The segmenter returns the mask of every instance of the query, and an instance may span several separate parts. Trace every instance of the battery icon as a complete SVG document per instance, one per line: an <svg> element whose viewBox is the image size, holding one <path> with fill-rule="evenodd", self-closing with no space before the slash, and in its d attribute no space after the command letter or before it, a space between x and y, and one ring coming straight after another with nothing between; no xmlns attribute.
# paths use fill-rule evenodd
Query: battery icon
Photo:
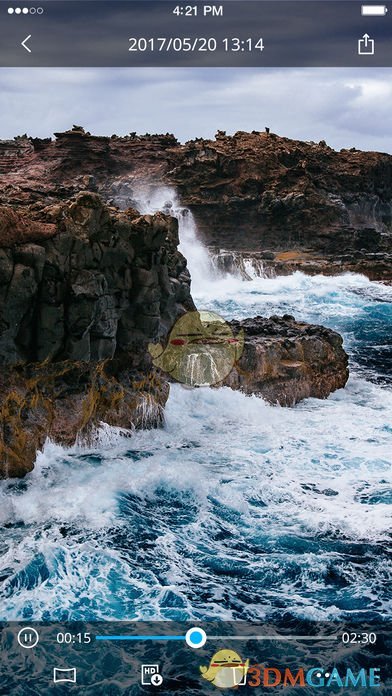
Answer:
<svg viewBox="0 0 392 696"><path fill-rule="evenodd" d="M362 5L361 8L361 12L362 16L383 16L387 14L388 10L388 8L384 5Z"/></svg>

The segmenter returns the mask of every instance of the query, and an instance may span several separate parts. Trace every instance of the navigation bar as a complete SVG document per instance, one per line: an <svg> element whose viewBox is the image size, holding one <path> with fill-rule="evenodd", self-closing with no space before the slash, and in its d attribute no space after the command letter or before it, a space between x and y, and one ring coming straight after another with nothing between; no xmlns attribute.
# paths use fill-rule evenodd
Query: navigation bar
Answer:
<svg viewBox="0 0 392 696"><path fill-rule="evenodd" d="M222 2L198 2L179 4L170 0L57 0L41 3L40 13L24 13L24 9L4 0L0 0L0 67L273 67L392 67L391 14L386 5L364 5L354 0L281 0L226 0ZM29 41L34 36L34 49Z"/></svg>

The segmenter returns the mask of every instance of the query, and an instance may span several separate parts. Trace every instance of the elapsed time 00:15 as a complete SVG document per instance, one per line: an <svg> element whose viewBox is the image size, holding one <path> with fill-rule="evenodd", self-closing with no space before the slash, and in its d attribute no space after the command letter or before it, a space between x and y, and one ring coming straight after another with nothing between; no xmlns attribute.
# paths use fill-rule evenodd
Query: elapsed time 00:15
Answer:
<svg viewBox="0 0 392 696"><path fill-rule="evenodd" d="M62 644L70 645L71 644L87 644L91 642L91 635L89 632L79 633L74 634L70 632L58 632L56 638L57 643Z"/></svg>

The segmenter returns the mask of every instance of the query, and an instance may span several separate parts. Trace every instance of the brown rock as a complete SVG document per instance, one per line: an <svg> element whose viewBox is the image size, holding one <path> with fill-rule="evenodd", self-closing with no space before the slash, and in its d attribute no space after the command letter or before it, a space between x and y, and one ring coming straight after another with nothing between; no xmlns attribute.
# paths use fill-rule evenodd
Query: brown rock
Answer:
<svg viewBox="0 0 392 696"><path fill-rule="evenodd" d="M156 427L162 424L164 406L168 397L169 390L167 382L153 370L141 374L127 367L124 355L122 360L97 363L66 362L46 363L11 369L1 378L0 435L0 477L21 477L33 469L37 453L43 446L47 437L62 445L71 446L79 439L87 443L92 439L101 422L127 429Z"/></svg>
<svg viewBox="0 0 392 696"><path fill-rule="evenodd" d="M199 228L207 244L213 248L251 253L265 250L280 251L293 249L310 251L319 257L328 261L363 250L367 254L381 253L387 257L383 269L369 258L358 270L374 278L392 278L392 264L389 256L392 251L392 156L378 152L346 151L336 152L322 141L318 144L291 140L283 137L267 137L263 134L239 132L233 136L211 140L191 141L175 153L176 165L168 175L179 189L182 202L192 210Z"/></svg>
<svg viewBox="0 0 392 696"><path fill-rule="evenodd" d="M9 247L15 244L21 244L26 241L40 241L54 236L56 229L55 225L51 224L47 224L30 219L25 215L16 213L13 209L7 206L0 206L0 247Z"/></svg>
<svg viewBox="0 0 392 696"><path fill-rule="evenodd" d="M250 394L262 396L271 403L277 403L283 406L290 406L307 397L325 398L332 392L345 386L348 378L348 358L343 348L341 336L332 330L319 326L296 322L293 317L286 315L282 317L273 316L267 319L262 317L230 322L235 335L243 328L245 336L244 350L241 358L223 384Z"/></svg>
<svg viewBox="0 0 392 696"><path fill-rule="evenodd" d="M339 153L324 143L304 142L255 131L248 133L240 131L231 137L218 130L216 140L195 139L182 145L170 134L100 137L86 133L82 127L76 126L71 130L56 134L56 141L24 138L13 141L0 141L0 175L0 204L26 206L64 200L86 190L99 192L104 199L123 209L130 206L140 190L158 181L174 184L179 190L182 203L191 208L206 244L218 248L251 252L267 250L274 252L291 249L308 250L327 260L364 249L369 253L391 254L392 247L392 155L344 148ZM382 268L368 257L361 270L372 278L392 279L391 264L388 259Z"/></svg>

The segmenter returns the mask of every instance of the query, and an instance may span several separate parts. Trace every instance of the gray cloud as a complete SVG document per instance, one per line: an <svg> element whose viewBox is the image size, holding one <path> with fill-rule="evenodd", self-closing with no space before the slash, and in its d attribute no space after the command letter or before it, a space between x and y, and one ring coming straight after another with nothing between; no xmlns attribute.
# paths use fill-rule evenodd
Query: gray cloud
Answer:
<svg viewBox="0 0 392 696"><path fill-rule="evenodd" d="M106 135L139 132L173 132L182 141L198 136L211 137L218 128L231 133L237 130L262 130L266 124L275 132L293 138L317 141L324 138L334 148L353 147L392 152L392 92L391 69L327 69L323 68L301 69L211 69L146 68L138 69L30 69L0 69L0 138L9 138L26 132L30 135L44 137L77 123L94 133Z"/></svg>

